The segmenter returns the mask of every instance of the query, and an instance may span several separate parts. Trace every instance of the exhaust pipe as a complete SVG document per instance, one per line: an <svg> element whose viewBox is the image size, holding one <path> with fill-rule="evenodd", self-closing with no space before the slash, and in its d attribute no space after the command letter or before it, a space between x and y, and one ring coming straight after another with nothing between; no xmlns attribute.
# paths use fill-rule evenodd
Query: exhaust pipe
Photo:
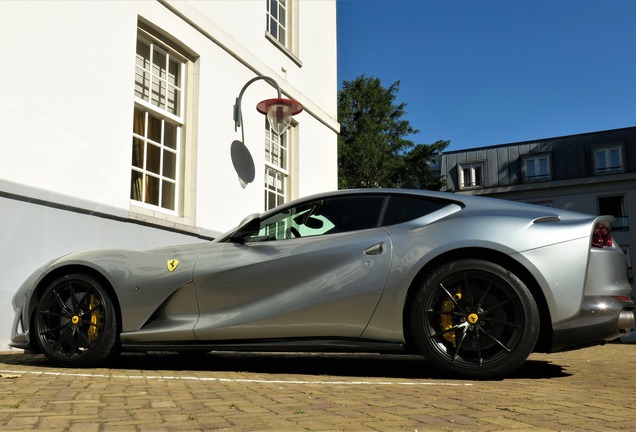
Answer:
<svg viewBox="0 0 636 432"><path fill-rule="evenodd" d="M619 331L623 332L627 331L628 332L634 329L636 321L635 314L635 310L622 310L619 315L618 321L618 325Z"/></svg>

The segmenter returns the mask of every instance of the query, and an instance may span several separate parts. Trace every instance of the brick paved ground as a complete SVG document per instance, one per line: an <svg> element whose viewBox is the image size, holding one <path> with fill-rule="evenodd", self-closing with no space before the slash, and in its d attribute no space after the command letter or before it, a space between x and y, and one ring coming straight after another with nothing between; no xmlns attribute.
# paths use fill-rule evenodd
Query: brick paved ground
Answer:
<svg viewBox="0 0 636 432"><path fill-rule="evenodd" d="M636 344L611 344L568 353L532 356L512 377L498 381L464 381L430 371L426 362L418 358L368 355L209 354L195 360L174 354L124 355L108 368L90 369L65 369L52 367L42 356L0 352L0 430L89 431L209 431L213 430L346 431L444 431L555 431L636 430L636 401L633 389L636 382Z"/></svg>

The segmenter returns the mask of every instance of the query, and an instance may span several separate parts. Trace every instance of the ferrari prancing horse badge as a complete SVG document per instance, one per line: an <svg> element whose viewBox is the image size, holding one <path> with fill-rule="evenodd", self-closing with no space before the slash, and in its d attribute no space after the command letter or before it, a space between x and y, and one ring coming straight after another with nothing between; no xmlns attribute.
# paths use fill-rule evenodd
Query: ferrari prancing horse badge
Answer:
<svg viewBox="0 0 636 432"><path fill-rule="evenodd" d="M179 263L179 260L177 259L169 259L167 263L167 267L169 272L173 272L177 267Z"/></svg>

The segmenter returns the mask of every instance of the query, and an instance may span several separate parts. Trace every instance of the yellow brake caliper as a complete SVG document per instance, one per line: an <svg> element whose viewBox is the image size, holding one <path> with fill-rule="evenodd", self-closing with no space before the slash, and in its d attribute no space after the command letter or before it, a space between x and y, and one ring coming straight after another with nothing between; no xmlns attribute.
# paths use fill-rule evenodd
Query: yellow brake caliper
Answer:
<svg viewBox="0 0 636 432"><path fill-rule="evenodd" d="M88 339L91 343L95 343L99 336L99 329L101 326L103 318L103 314L98 306L100 304L97 298L93 295L91 295L91 300L89 306L89 310L92 311L90 317L91 324L89 328L87 333Z"/></svg>
<svg viewBox="0 0 636 432"><path fill-rule="evenodd" d="M453 327L453 315L440 315L440 325L443 331L447 331ZM449 299L442 300L441 308L442 312L447 312L452 313L454 309L454 304L453 300ZM456 337L455 332L448 332L443 334L443 337L453 345L453 347L456 347ZM459 287L457 291L454 295L455 302L461 300L461 290Z"/></svg>

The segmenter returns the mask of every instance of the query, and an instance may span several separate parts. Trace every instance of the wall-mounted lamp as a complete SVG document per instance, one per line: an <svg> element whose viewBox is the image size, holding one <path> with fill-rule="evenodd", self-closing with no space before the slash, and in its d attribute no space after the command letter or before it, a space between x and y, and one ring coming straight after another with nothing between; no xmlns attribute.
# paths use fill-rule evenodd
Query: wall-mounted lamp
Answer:
<svg viewBox="0 0 636 432"><path fill-rule="evenodd" d="M241 126L242 140L244 143L244 136L241 106L241 102L243 94L249 85L258 80L265 80L277 88L278 98L265 100L258 103L256 109L262 114L266 115L272 130L279 135L283 133L290 126L292 116L300 113L303 109L302 104L295 100L282 98L281 91L278 84L273 78L265 76L259 76L250 80L244 85L236 99L233 111L233 117L235 124L235 129Z"/></svg>

